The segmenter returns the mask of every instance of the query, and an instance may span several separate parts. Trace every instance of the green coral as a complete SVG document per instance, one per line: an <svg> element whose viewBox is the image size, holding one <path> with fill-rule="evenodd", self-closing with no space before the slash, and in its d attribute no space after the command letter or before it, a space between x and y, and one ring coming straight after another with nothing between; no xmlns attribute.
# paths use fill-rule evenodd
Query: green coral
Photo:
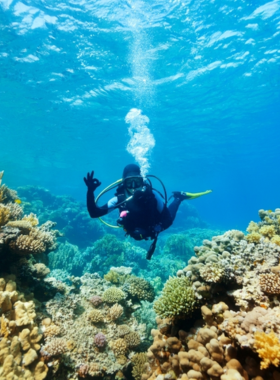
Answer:
<svg viewBox="0 0 280 380"><path fill-rule="evenodd" d="M125 283L124 286L124 290L128 292L131 296L138 298L138 300L145 300L151 302L154 300L155 296L155 292L153 287L147 280L135 276L131 276Z"/></svg>
<svg viewBox="0 0 280 380"><path fill-rule="evenodd" d="M120 285L124 284L125 280L130 276L128 275L121 274L113 270L111 270L106 274L105 273L104 278L105 280L115 284L120 284Z"/></svg>
<svg viewBox="0 0 280 380"><path fill-rule="evenodd" d="M154 304L154 309L157 314L161 317L166 318L185 318L191 316L194 309L198 306L198 302L195 296L195 293L192 287L192 282L186 277L170 277L167 281L162 292L161 296Z"/></svg>
<svg viewBox="0 0 280 380"><path fill-rule="evenodd" d="M124 299L125 299L125 293L120 289L116 287L110 287L104 291L102 298L103 301L109 303L115 303L119 302Z"/></svg>

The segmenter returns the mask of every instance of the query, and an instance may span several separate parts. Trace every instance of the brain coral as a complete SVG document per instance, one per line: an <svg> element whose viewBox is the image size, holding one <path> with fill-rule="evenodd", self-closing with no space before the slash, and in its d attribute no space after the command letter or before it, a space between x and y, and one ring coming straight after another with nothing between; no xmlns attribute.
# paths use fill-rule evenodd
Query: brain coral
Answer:
<svg viewBox="0 0 280 380"><path fill-rule="evenodd" d="M110 287L104 291L102 298L103 301L109 303L116 303L124 299L125 299L125 294L122 290L117 288L118 287Z"/></svg>
<svg viewBox="0 0 280 380"><path fill-rule="evenodd" d="M167 281L162 292L161 296L154 304L154 309L157 314L162 317L178 318L190 316L197 305L197 301L194 290L193 290L191 281L186 277L170 277Z"/></svg>
<svg viewBox="0 0 280 380"><path fill-rule="evenodd" d="M154 290L152 286L149 282L142 278L136 277L133 276L128 279L125 284L124 289L128 291L133 297L137 297L140 300L145 300L151 302L154 300L155 294Z"/></svg>

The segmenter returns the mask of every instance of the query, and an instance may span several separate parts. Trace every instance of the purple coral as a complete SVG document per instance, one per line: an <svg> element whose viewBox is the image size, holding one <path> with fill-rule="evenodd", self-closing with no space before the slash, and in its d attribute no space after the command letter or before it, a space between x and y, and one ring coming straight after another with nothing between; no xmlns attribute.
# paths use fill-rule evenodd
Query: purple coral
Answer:
<svg viewBox="0 0 280 380"><path fill-rule="evenodd" d="M94 342L97 347L101 348L105 347L106 343L106 337L102 332L101 334L100 332L96 334L94 338Z"/></svg>
<svg viewBox="0 0 280 380"><path fill-rule="evenodd" d="M90 302L96 307L97 307L103 302L101 297L96 295L90 298Z"/></svg>

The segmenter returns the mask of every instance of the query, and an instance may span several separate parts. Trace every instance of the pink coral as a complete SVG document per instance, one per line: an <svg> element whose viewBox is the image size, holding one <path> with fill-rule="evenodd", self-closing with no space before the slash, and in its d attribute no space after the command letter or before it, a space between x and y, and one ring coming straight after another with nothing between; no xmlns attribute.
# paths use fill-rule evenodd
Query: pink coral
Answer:
<svg viewBox="0 0 280 380"><path fill-rule="evenodd" d="M101 297L96 295L90 298L90 302L96 307L97 307L103 302Z"/></svg>
<svg viewBox="0 0 280 380"><path fill-rule="evenodd" d="M94 338L94 342L97 347L101 348L105 347L106 343L106 337L103 333L100 333L96 334Z"/></svg>

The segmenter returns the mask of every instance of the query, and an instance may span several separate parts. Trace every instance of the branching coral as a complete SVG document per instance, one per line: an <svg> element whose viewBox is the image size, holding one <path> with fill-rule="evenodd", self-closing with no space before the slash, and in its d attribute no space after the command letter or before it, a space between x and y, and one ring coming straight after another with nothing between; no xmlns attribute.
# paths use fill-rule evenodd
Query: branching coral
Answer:
<svg viewBox="0 0 280 380"><path fill-rule="evenodd" d="M22 219L24 221L25 221L29 222L32 226L33 227L37 226L39 223L39 221L37 217L34 213L30 213L29 215L25 215Z"/></svg>
<svg viewBox="0 0 280 380"><path fill-rule="evenodd" d="M155 294L154 290L151 284L146 280L138 277L132 276L125 283L123 288L131 295L138 298L138 300L142 300L142 301L146 300L150 302L154 301Z"/></svg>
<svg viewBox="0 0 280 380"><path fill-rule="evenodd" d="M127 345L125 340L121 338L114 340L109 343L110 347L114 353L115 356L117 357L121 355L125 355L125 354L127 350Z"/></svg>
<svg viewBox="0 0 280 380"><path fill-rule="evenodd" d="M116 320L122 316L123 312L123 310L124 310L122 306L118 304L114 304L109 310L109 315L111 320Z"/></svg>
<svg viewBox="0 0 280 380"><path fill-rule="evenodd" d="M103 322L104 318L104 317L101 311L94 309L90 311L88 315L88 319L93 323L96 323Z"/></svg>
<svg viewBox="0 0 280 380"><path fill-rule="evenodd" d="M200 276L207 282L212 282L217 283L221 281L224 275L224 268L220 265L216 263L208 263L202 267L199 272L200 272Z"/></svg>
<svg viewBox="0 0 280 380"><path fill-rule="evenodd" d="M247 230L249 233L258 232L259 228L258 224L252 221L249 223L249 227L248 225Z"/></svg>
<svg viewBox="0 0 280 380"><path fill-rule="evenodd" d="M275 366L278 366L280 362L280 343L278 338L272 330L268 335L263 332L259 332L257 331L254 336L255 341L254 346L257 351L259 356L262 360L261 365L261 369L267 369L271 363Z"/></svg>
<svg viewBox="0 0 280 380"><path fill-rule="evenodd" d="M131 361L133 366L132 372L132 376L133 376L135 380L141 380L142 374L145 373L148 363L148 358L146 353L139 353L134 355Z"/></svg>
<svg viewBox="0 0 280 380"><path fill-rule="evenodd" d="M112 303L117 303L124 299L125 299L125 294L122 290L117 288L118 287L111 287L107 289L106 289L103 294L102 297L103 302Z"/></svg>
<svg viewBox="0 0 280 380"><path fill-rule="evenodd" d="M190 316L197 305L197 301L194 290L193 290L191 281L187 277L178 278L174 277L170 277L167 281L162 292L162 296L158 300L154 302L154 309L157 314L162 317L177 318Z"/></svg>
<svg viewBox="0 0 280 380"><path fill-rule="evenodd" d="M275 234L276 233L275 228L273 225L267 225L265 226L264 226L259 229L259 233L264 236L270 238L272 238Z"/></svg>
<svg viewBox="0 0 280 380"><path fill-rule="evenodd" d="M261 274L259 277L260 287L263 292L270 294L280 294L280 278L279 274L273 273L268 273L264 274Z"/></svg>
<svg viewBox="0 0 280 380"><path fill-rule="evenodd" d="M55 238L54 234L41 228L36 228L32 227L28 235L20 235L16 240L11 242L10 245L11 249L16 253L20 255L36 254L44 252L49 249L53 249L55 244ZM9 222L11 223L23 223L28 227L32 224L28 221L20 221L18 222Z"/></svg>
<svg viewBox="0 0 280 380"><path fill-rule="evenodd" d="M0 227L5 225L9 220L10 215L10 211L9 207L6 206L2 204L0 204Z"/></svg>
<svg viewBox="0 0 280 380"><path fill-rule="evenodd" d="M135 331L133 331L125 335L123 339L124 339L128 347L131 348L137 347L141 342L140 335Z"/></svg>
<svg viewBox="0 0 280 380"><path fill-rule="evenodd" d="M250 234L246 236L246 240L250 243L258 243L260 240L262 236L262 235L257 232L254 232L250 233Z"/></svg>

